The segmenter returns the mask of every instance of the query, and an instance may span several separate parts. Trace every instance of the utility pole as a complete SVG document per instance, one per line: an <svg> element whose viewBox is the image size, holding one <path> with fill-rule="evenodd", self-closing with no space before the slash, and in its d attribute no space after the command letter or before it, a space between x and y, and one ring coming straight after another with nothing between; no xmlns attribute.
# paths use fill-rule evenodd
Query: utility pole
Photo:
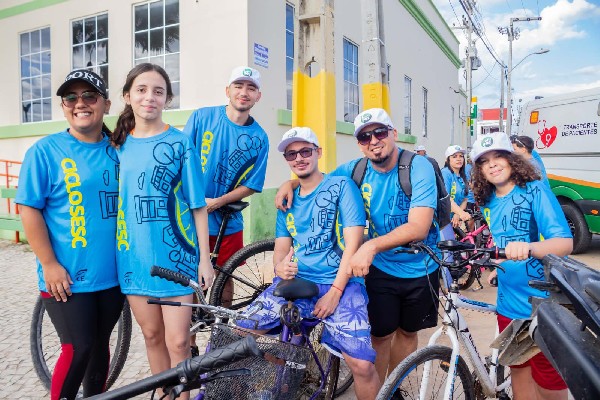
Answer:
<svg viewBox="0 0 600 400"><path fill-rule="evenodd" d="M541 17L510 17L510 24L508 28L499 28L499 32L502 34L507 34L509 42L509 60L507 78L507 131L506 133L510 136L512 133L512 95L511 91L512 89L511 85L512 59L512 44L513 40L517 40L519 36L519 28L513 28L513 22L538 21L542 19Z"/></svg>
<svg viewBox="0 0 600 400"><path fill-rule="evenodd" d="M363 71L364 83L362 87L363 97L363 109L378 108L383 108L390 114L389 93L389 80L386 56L382 7L381 0L361 0L362 27L363 46L361 46L362 56L361 70Z"/></svg>
<svg viewBox="0 0 600 400"><path fill-rule="evenodd" d="M499 121L499 131L502 132L504 131L504 86L505 72L506 66L502 63L500 66L501 77L500 82L501 86L500 95L500 100Z"/></svg>
<svg viewBox="0 0 600 400"><path fill-rule="evenodd" d="M319 164L320 170L327 172L332 171L337 166L336 159L336 144L335 140L336 130L335 84L334 67L334 0L299 0L298 12L299 32L295 39L295 48L298 49L293 78L292 113L292 126L303 126L310 127L316 134L323 151Z"/></svg>

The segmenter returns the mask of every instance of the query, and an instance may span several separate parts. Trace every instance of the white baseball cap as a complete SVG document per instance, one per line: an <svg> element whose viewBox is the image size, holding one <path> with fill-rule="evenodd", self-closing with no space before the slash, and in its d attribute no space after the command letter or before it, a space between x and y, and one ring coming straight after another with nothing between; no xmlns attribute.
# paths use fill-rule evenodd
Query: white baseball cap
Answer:
<svg viewBox="0 0 600 400"><path fill-rule="evenodd" d="M471 160L474 162L485 153L496 150L505 151L512 153L513 151L513 147L508 136L503 132L496 132L491 134L483 135L479 136L473 145L473 147L470 153Z"/></svg>
<svg viewBox="0 0 600 400"><path fill-rule="evenodd" d="M364 111L356 116L354 123L355 128L354 135L355 136L365 127L371 125L378 124L386 126L391 129L394 129L392 122L389 116L385 110L380 108L373 108Z"/></svg>
<svg viewBox="0 0 600 400"><path fill-rule="evenodd" d="M426 151L426 147L423 145L419 145L415 147L415 151Z"/></svg>
<svg viewBox="0 0 600 400"><path fill-rule="evenodd" d="M260 89L260 75L259 71L249 67L245 66L240 66L233 69L229 81L228 86L235 82L243 81L247 81L253 83L256 87Z"/></svg>
<svg viewBox="0 0 600 400"><path fill-rule="evenodd" d="M292 143L301 141L306 142L313 144L318 147L320 147L316 134L312 130L311 128L305 127L296 127L287 131L283 136L277 148L279 152L284 152L288 145Z"/></svg>
<svg viewBox="0 0 600 400"><path fill-rule="evenodd" d="M464 154L462 155L466 154L466 150L464 150L461 146L457 145L452 145L448 147L445 152L445 157L446 159L454 154L460 152Z"/></svg>

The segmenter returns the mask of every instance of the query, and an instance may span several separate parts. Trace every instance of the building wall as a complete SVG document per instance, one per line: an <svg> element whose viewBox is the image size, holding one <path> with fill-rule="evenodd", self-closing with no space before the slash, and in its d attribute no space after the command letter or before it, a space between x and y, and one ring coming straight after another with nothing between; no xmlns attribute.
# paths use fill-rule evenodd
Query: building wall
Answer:
<svg viewBox="0 0 600 400"><path fill-rule="evenodd" d="M285 2L280 0L237 0L214 2L180 0L180 74L181 78L180 109L165 112L165 121L181 128L192 111L198 107L226 103L225 89L231 68L240 65L251 65L260 71L262 97L251 113L269 134L271 146L264 195L253 197L249 219L264 218L258 211L270 207L275 188L289 176L288 167L276 149L280 137L291 125L291 113L286 109L285 52ZM121 0L85 1L36 0L29 2L12 1L0 7L0 50L5 59L0 65L0 74L4 81L4 95L0 99L0 159L21 160L28 146L44 135L66 128L58 97L52 97L52 122L21 124L19 45L19 34L44 27L51 27L51 65L53 94L71 68L71 21L103 12L109 12L109 85L112 107L106 122L111 126L124 105L118 92L133 64L133 5L142 2ZM390 92L392 117L399 132L403 134L404 75L412 79L412 137L401 136L399 145L411 149L416 144L427 144L430 154L439 158L449 143L450 106L454 105L457 115L462 98L448 88L458 86L456 71L458 42L429 0L383 0L386 49L388 62L391 66ZM361 156L352 134L352 124L340 122L343 118L343 37L347 38L362 46L360 0L335 0L335 56L337 129L336 150L338 164ZM427 138L421 137L422 87L428 88L429 133ZM254 43L268 48L268 67L256 66L254 62ZM450 50L451 56L443 52L440 43ZM456 133L460 128L460 120L456 114ZM298 0L289 0L290 4L297 5ZM268 211L269 220L275 214ZM360 84L364 83L360 74Z"/></svg>

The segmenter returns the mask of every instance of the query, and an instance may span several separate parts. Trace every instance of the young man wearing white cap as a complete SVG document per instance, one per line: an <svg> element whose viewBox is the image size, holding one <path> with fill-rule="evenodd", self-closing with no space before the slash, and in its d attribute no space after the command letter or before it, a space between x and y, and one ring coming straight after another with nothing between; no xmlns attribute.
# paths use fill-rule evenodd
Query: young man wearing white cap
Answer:
<svg viewBox="0 0 600 400"><path fill-rule="evenodd" d="M264 306L256 315L259 319L258 331L266 331L272 329L280 324L279 308L287 302L271 294L279 282L297 277L316 283L319 288L319 295L311 299L301 299L296 302L303 316L321 318L326 321L322 342L336 353L341 353L352 372L354 377L356 395L358 399L374 399L381 384L374 365L375 355L369 335L370 327L367 317L367 297L362 278L351 277L347 272L349 260L361 245L366 217L359 190L348 177L325 175L318 170L318 161L322 153L317 137L310 128L298 127L286 132L278 146L293 173L298 176L299 185L286 211L278 211L276 231L275 249L273 259L276 276L271 286L257 298ZM344 232L341 237L338 223ZM248 328L252 328L254 323L248 323Z"/></svg>
<svg viewBox="0 0 600 400"><path fill-rule="evenodd" d="M423 145L419 145L415 147L415 152L419 155L425 156L427 154L426 147Z"/></svg>
<svg viewBox="0 0 600 400"><path fill-rule="evenodd" d="M355 276L366 277L366 287L369 298L368 308L373 346L377 353L375 366L381 379L409 354L417 349L417 331L437 325L437 302L430 293L437 293L439 286L438 267L428 256L421 254L395 254L394 250L413 241L422 240L434 247L439 239L438 227L433 222L434 212L437 206L437 192L435 172L431 163L424 157L413 157L410 175L413 195L409 199L400 187L399 181L398 162L401 150L396 145L397 132L384 109L370 109L359 114L354 121L356 138L360 149L368 159L363 181L360 188L369 223L369 238L352 257L347 266ZM360 158L338 167L331 175L350 177ZM276 199L279 209L284 208L282 199L292 197L287 186L281 188Z"/></svg>
<svg viewBox="0 0 600 400"><path fill-rule="evenodd" d="M269 147L268 137L265 131L250 114L250 110L261 99L259 70L244 66L233 68L225 92L230 101L227 105L201 108L195 111L190 117L183 131L191 137L200 153L205 180L207 209L209 213L209 230L212 250L222 219L221 213L214 211L225 205L242 199L262 190L264 185ZM217 265L222 266L230 256L243 247L243 221L241 213L235 213L229 221L220 249ZM224 302L230 301L234 283L230 280L224 292Z"/></svg>

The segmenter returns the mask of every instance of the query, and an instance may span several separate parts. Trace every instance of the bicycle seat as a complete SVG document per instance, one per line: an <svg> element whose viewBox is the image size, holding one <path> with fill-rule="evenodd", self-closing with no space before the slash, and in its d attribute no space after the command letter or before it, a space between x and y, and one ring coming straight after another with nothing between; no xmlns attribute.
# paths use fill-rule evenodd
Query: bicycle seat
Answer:
<svg viewBox="0 0 600 400"><path fill-rule="evenodd" d="M450 252L459 251L466 251L474 249L476 247L472 244L467 242L461 242L453 240L444 240L437 243L438 248L443 251L452 251Z"/></svg>
<svg viewBox="0 0 600 400"><path fill-rule="evenodd" d="M281 297L289 301L293 301L304 298L311 298L317 296L319 292L318 286L314 283L300 278L295 278L290 280L281 280L276 287L273 293L274 296Z"/></svg>
<svg viewBox="0 0 600 400"><path fill-rule="evenodd" d="M249 204L248 202L241 201L237 201L225 205L219 208L218 210L223 213L229 213L229 214L241 211L246 208Z"/></svg>

